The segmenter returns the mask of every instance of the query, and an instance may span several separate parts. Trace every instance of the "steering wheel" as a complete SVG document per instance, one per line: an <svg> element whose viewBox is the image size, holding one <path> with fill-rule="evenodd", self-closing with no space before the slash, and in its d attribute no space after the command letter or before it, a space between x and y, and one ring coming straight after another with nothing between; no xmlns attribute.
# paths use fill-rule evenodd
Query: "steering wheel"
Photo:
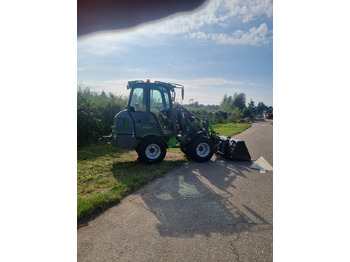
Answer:
<svg viewBox="0 0 350 262"><path fill-rule="evenodd" d="M168 118L166 110L163 109L163 110L158 111L159 114L163 121L166 122L167 117Z"/></svg>
<svg viewBox="0 0 350 262"><path fill-rule="evenodd" d="M170 109L166 109L168 110L164 109L160 111L162 112L161 113L166 116L166 117L170 119L171 118L171 114Z"/></svg>

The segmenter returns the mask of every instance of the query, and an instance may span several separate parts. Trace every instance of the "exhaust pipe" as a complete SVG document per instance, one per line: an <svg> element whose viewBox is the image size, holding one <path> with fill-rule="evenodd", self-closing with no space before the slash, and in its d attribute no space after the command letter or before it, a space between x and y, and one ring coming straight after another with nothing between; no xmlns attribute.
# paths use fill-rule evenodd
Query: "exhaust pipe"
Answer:
<svg viewBox="0 0 350 262"><path fill-rule="evenodd" d="M245 161L251 161L251 157L246 146L244 141L224 136L218 136L219 138L218 148L217 153L218 153L228 160Z"/></svg>

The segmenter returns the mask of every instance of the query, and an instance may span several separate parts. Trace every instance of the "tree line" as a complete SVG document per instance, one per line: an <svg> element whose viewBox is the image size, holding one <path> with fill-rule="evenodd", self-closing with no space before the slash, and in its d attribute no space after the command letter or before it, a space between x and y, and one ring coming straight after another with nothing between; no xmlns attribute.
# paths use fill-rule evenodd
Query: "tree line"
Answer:
<svg viewBox="0 0 350 262"><path fill-rule="evenodd" d="M213 124L223 123L228 122L239 122L247 118L252 119L256 115L264 114L262 113L268 108L263 102L259 102L257 106L255 106L255 102L251 100L246 107L246 95L243 93L236 93L232 96L228 96L225 94L219 106L207 105L209 106L202 105L198 105L198 102L195 102L188 105L183 105L188 109L202 119L207 118Z"/></svg>

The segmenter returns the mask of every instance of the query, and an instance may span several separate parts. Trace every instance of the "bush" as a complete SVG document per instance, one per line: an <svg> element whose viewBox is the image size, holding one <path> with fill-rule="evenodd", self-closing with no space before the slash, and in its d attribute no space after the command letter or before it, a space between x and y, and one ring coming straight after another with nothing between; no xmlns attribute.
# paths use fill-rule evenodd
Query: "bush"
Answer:
<svg viewBox="0 0 350 262"><path fill-rule="evenodd" d="M239 122L242 116L242 114L239 108L237 107L235 107L231 114L230 114L228 118L229 122L234 122L232 123Z"/></svg>
<svg viewBox="0 0 350 262"><path fill-rule="evenodd" d="M79 86L77 94L77 147L89 146L98 142L98 137L102 135L107 135L111 133L111 127L113 123L113 119L116 114L124 108L126 107L127 102L127 98L122 96L117 96L111 93L107 96L104 92L100 94L96 92L92 92L87 88L83 89Z"/></svg>
<svg viewBox="0 0 350 262"><path fill-rule="evenodd" d="M242 112L243 116L243 118L250 117L248 118L252 118L252 114L253 116L252 111L250 108L246 107L247 108L244 108Z"/></svg>

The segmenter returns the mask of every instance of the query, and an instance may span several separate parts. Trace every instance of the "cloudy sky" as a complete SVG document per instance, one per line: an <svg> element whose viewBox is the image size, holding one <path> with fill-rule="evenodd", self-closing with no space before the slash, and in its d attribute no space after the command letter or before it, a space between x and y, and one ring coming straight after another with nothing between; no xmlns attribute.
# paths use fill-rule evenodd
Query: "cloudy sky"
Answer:
<svg viewBox="0 0 350 262"><path fill-rule="evenodd" d="M103 91L121 95L127 95L126 85L128 80L144 80L148 79L181 84L185 86L185 104L191 99L202 104L219 104L225 94L245 93L248 102L252 99L256 104L261 101L268 105L273 107L273 5L271 0L238 1L228 0L214 0L191 13L178 14L167 18L126 30L104 32L78 38L77 67L77 81L83 86L99 92Z"/></svg>

